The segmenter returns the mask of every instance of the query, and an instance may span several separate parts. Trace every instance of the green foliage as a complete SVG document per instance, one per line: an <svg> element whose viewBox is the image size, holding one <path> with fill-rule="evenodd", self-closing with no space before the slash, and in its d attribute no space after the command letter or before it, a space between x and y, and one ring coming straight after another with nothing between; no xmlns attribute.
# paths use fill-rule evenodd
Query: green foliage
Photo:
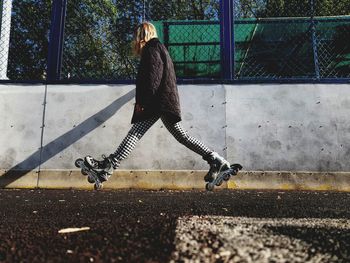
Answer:
<svg viewBox="0 0 350 263"><path fill-rule="evenodd" d="M116 7L108 0L98 2L89 0L77 0L73 1L68 1L65 27L64 46L64 51L62 73L62 78L87 79L97 79L104 76L109 77L113 77L114 69L111 62L112 58L116 56L117 46L113 40L114 38L112 34L114 28L117 11Z"/></svg>
<svg viewBox="0 0 350 263"><path fill-rule="evenodd" d="M218 15L218 6L219 2L216 0L198 0L186 1L182 0L172 1L166 1L162 0L154 1L105 0L101 2L86 0L68 1L65 37L63 68L62 78L93 79L134 79L136 75L137 59L131 55L131 44L136 26L143 20L183 20L190 19L194 20L211 19L217 19Z"/></svg>
<svg viewBox="0 0 350 263"><path fill-rule="evenodd" d="M66 79L132 79L136 76L137 59L131 55L131 43L135 27L143 20L180 20L189 19L193 20L204 19L218 19L219 0L197 0L187 1L183 0L169 1L138 0L134 1L126 0L103 0L99 1L87 0L68 0L67 5L67 11L65 27L61 78ZM38 80L45 79L47 65L48 43L51 16L52 0L14 0L13 7L10 48L10 56L8 68L8 76L12 79L19 79Z"/></svg>
<svg viewBox="0 0 350 263"><path fill-rule="evenodd" d="M64 50L61 79L131 79L135 78L138 60L131 53L131 43L136 26L143 20L159 21L172 20L218 20L219 0L131 0L68 0L64 41ZM8 75L11 80L38 80L45 79L47 64L48 44L52 4L53 0L13 0L13 4ZM309 17L313 15L317 17L328 16L350 15L350 0L235 0L235 19L246 18L296 17ZM338 59L339 63L332 64L327 74L335 74L332 68L340 68L345 75L349 70L348 62L344 64L344 57L349 61L348 50L349 29L346 25L338 28L334 36L324 37L324 48L330 48L324 54L340 54L334 61ZM264 32L260 32L260 46L264 48ZM253 44L246 39L246 45L251 48ZM313 2L316 4L314 9L309 5ZM256 56L262 60L264 60L264 56ZM309 41L308 36L302 40ZM244 52L241 57L247 57ZM269 64L269 70L274 67ZM261 61L263 65L268 62ZM281 62L285 68L285 62Z"/></svg>
<svg viewBox="0 0 350 263"><path fill-rule="evenodd" d="M8 70L8 78L15 80L38 80L45 79L48 48L48 39L50 23L51 4L52 0L30 1L32 0L14 0L13 4L11 24Z"/></svg>
<svg viewBox="0 0 350 263"><path fill-rule="evenodd" d="M317 0L319 1L313 0L316 2L315 15L318 16L333 16L346 15L350 15L350 1L348 0Z"/></svg>

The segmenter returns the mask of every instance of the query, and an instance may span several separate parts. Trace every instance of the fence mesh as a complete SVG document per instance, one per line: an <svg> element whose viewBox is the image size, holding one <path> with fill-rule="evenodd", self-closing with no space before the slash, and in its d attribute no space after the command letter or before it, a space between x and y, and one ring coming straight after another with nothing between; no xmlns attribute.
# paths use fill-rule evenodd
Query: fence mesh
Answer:
<svg viewBox="0 0 350 263"><path fill-rule="evenodd" d="M270 79L311 78L315 79L330 78L350 78L350 2L346 0L339 0L335 1L329 0L249 0L245 1L235 0L235 34L235 79Z"/></svg>
<svg viewBox="0 0 350 263"><path fill-rule="evenodd" d="M195 23L197 21L218 19L219 0L202 1L198 0L188 1L141 0L131 1L127 0L115 1L100 1L76 0L68 1L65 32L62 72L61 79L134 79L137 71L137 58L131 53L131 43L133 39L133 33L137 25L142 21L146 20L154 22L158 30L159 36L168 47L172 57L179 77L197 77L202 70L202 75L207 76L211 72L210 67L214 62L216 68L220 65L219 56L215 54L215 62L207 61L213 59L199 54L208 54L208 43L202 43L203 39L210 42L219 42L219 34L213 35L210 27L195 26L187 23L185 27L175 21L190 20ZM212 36L200 38L200 35L211 35ZM201 62L195 58L202 56ZM192 36L195 30L197 35Z"/></svg>
<svg viewBox="0 0 350 263"><path fill-rule="evenodd" d="M136 78L138 59L131 53L131 44L135 27L143 20L151 21L156 25L160 39L167 47L173 59L178 78L220 78L222 74L220 46L220 0L167 1L163 0L105 0L101 1L85 0L68 0L65 21L62 62L60 80L131 80ZM239 80L319 79L350 79L350 0L234 0L234 6L234 79ZM46 80L48 44L52 4L53 0L0 0L0 80Z"/></svg>
<svg viewBox="0 0 350 263"><path fill-rule="evenodd" d="M43 0L39 1L31 0L4 0L0 2L0 20L1 24L0 33L0 79L3 80L9 79L14 80L44 80L46 76L48 45L48 39L50 23L52 0Z"/></svg>

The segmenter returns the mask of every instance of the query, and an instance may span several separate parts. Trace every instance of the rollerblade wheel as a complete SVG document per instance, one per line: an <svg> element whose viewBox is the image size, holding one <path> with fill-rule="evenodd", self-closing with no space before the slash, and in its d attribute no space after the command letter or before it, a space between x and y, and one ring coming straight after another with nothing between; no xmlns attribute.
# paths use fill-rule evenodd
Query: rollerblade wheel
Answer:
<svg viewBox="0 0 350 263"><path fill-rule="evenodd" d="M235 164L231 165L232 172L231 174L232 176L237 175L239 171L243 168L242 165L238 164Z"/></svg>
<svg viewBox="0 0 350 263"><path fill-rule="evenodd" d="M80 158L75 161L75 166L78 168L80 168L84 162L84 160Z"/></svg>
<svg viewBox="0 0 350 263"><path fill-rule="evenodd" d="M221 186L223 182L222 180L218 180L215 184L217 186Z"/></svg>
<svg viewBox="0 0 350 263"><path fill-rule="evenodd" d="M95 183L95 181L93 177L89 176L87 178L88 182L92 184L93 183Z"/></svg>
<svg viewBox="0 0 350 263"><path fill-rule="evenodd" d="M206 186L206 190L211 191L214 189L214 184L212 183L207 183Z"/></svg>
<svg viewBox="0 0 350 263"><path fill-rule="evenodd" d="M226 181L228 181L230 178L230 174L227 174L223 176L223 180Z"/></svg>
<svg viewBox="0 0 350 263"><path fill-rule="evenodd" d="M231 168L238 171L242 169L243 168L242 165L238 164L235 164L231 165Z"/></svg>
<svg viewBox="0 0 350 263"><path fill-rule="evenodd" d="M97 190L98 190L102 189L103 185L101 184L99 184L95 183L94 185L94 189Z"/></svg>

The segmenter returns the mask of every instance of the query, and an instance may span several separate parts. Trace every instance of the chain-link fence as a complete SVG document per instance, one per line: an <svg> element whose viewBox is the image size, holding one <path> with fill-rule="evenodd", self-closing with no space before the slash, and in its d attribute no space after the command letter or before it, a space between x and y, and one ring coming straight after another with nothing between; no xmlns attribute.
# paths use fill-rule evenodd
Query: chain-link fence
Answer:
<svg viewBox="0 0 350 263"><path fill-rule="evenodd" d="M46 76L49 31L52 0L43 0L39 1L31 0L4 0L0 2L0 20L1 24L0 33L0 79L4 80L8 79L13 80L45 80Z"/></svg>
<svg viewBox="0 0 350 263"><path fill-rule="evenodd" d="M0 79L7 79L7 63L9 55L10 32L11 24L11 16L12 2L8 1L10 2L5 3L1 3L0 11L1 15L1 19L0 38Z"/></svg>
<svg viewBox="0 0 350 263"><path fill-rule="evenodd" d="M305 78L319 79L332 78L350 78L350 2L346 0L251 0L235 0L235 78L240 79L282 79Z"/></svg>
<svg viewBox="0 0 350 263"><path fill-rule="evenodd" d="M134 80L136 75L138 60L131 52L131 44L134 30L141 21L152 21L156 26L160 40L166 45L173 59L178 78L207 78L222 79L224 69L223 65L222 40L220 36L220 0L193 0L189 1L141 0L105 0L101 1L83 0L67 0L64 28L62 55L59 59L59 80L76 81L87 80ZM350 1L346 0L232 0L234 4L233 16L234 20L234 71L231 78L238 80L255 80L259 81L288 79L350 79ZM52 16L51 11L53 3L57 1L65 2L65 0L0 0L1 21L0 50L0 80L46 80L49 34Z"/></svg>
<svg viewBox="0 0 350 263"><path fill-rule="evenodd" d="M174 63L176 71L178 77L183 78L220 78L221 67L220 52L220 26L218 21L198 21L163 21L155 22L158 32L161 32L161 40L168 49Z"/></svg>
<svg viewBox="0 0 350 263"><path fill-rule="evenodd" d="M131 1L127 0L115 1L98 1L76 0L68 1L65 32L63 60L61 79L134 79L137 71L137 59L131 52L131 44L136 26L142 21L146 20L151 21L156 25L159 37L169 49L174 61L178 77L192 77L203 76L218 75L220 63L220 56L210 49L210 45L219 45L219 31L212 32L211 23L207 20L218 20L219 0L199 1L187 1L141 0ZM207 21L202 24L197 21ZM211 67L215 68L214 72Z"/></svg>

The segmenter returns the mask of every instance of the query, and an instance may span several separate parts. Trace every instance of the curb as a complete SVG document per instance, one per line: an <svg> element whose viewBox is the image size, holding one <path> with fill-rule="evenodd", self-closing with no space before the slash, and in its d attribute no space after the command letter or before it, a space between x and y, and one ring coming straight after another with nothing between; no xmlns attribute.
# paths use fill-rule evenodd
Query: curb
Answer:
<svg viewBox="0 0 350 263"><path fill-rule="evenodd" d="M215 189L230 189L243 190L252 189L261 190L265 189L278 190L302 190L325 191L345 191L350 192L350 172L303 172L271 171L244 171ZM117 170L110 180L104 183L104 189L147 189L151 190L170 189L174 190L205 189L205 185L203 178L207 171L195 170L197 171L183 170L149 171L142 170ZM5 170L0 170L0 188L32 188L55 189L93 189L93 185L88 183L85 176L82 176L79 170L55 170L29 171L18 170L9 172Z"/></svg>

